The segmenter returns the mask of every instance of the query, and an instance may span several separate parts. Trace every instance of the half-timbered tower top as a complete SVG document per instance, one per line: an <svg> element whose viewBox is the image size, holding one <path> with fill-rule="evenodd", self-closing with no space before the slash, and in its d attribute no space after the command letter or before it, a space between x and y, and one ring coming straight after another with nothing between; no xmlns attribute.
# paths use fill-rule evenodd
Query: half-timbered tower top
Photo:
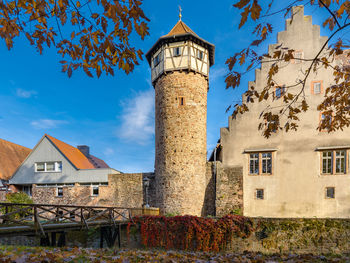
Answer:
<svg viewBox="0 0 350 263"><path fill-rule="evenodd" d="M214 60L215 46L207 41L201 38L182 21L180 15L180 19L169 33L159 38L150 50L146 54L147 60L152 70L152 80L153 84L163 73L179 70L180 71L185 70L197 72L208 78L209 72L209 67L214 64Z"/></svg>

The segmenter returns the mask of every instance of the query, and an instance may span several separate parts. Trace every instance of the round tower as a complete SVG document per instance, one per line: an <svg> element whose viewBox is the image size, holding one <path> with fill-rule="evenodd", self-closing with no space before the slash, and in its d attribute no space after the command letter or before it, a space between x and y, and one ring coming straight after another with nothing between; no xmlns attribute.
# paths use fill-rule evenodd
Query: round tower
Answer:
<svg viewBox="0 0 350 263"><path fill-rule="evenodd" d="M167 35L160 37L153 47L147 52L146 57L151 67L152 77L152 83L155 89L155 177L158 207L164 213L196 215L201 216L204 201L206 182L206 143L207 99L209 67L214 64L214 45L202 39L181 21L181 15L180 19Z"/></svg>

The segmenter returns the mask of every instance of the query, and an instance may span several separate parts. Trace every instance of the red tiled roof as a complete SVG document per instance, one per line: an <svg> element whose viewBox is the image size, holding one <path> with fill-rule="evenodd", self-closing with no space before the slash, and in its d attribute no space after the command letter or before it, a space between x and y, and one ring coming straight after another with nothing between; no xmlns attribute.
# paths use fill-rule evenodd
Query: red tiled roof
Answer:
<svg viewBox="0 0 350 263"><path fill-rule="evenodd" d="M66 158L78 169L89 169L102 168L106 168L104 167L97 167L78 149L53 137L49 135L44 135L51 141Z"/></svg>
<svg viewBox="0 0 350 263"><path fill-rule="evenodd" d="M96 167L94 168L110 168L104 161L90 154L89 159L91 163Z"/></svg>
<svg viewBox="0 0 350 263"><path fill-rule="evenodd" d="M0 179L7 180L11 178L13 174L29 154L31 151L31 149L10 142L2 139L0 139Z"/></svg>

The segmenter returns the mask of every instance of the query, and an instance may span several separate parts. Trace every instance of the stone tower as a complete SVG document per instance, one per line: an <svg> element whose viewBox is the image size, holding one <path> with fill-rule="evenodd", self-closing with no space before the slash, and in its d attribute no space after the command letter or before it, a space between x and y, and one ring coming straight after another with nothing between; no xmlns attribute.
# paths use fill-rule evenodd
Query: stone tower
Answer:
<svg viewBox="0 0 350 263"><path fill-rule="evenodd" d="M158 206L163 213L184 214L201 216L202 212L206 186L206 136L207 102L209 67L214 64L214 45L204 40L197 35L182 21L180 15L180 19L170 32L159 39L147 53L146 57L151 67L152 81L155 91L155 178Z"/></svg>

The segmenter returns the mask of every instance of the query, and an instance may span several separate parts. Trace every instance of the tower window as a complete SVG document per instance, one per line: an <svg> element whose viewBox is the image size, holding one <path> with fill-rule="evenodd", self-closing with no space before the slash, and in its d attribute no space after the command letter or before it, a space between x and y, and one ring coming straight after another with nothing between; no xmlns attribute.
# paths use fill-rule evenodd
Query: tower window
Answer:
<svg viewBox="0 0 350 263"><path fill-rule="evenodd" d="M160 62L160 52L158 55L154 57L153 62L154 66L157 66Z"/></svg>
<svg viewBox="0 0 350 263"><path fill-rule="evenodd" d="M204 57L203 51L197 50L197 57L199 60L203 60L203 56Z"/></svg>
<svg viewBox="0 0 350 263"><path fill-rule="evenodd" d="M185 104L185 98L183 97L179 97L179 104L180 106L184 106Z"/></svg>
<svg viewBox="0 0 350 263"><path fill-rule="evenodd" d="M181 55L181 47L174 47L173 50L173 56L176 57Z"/></svg>

